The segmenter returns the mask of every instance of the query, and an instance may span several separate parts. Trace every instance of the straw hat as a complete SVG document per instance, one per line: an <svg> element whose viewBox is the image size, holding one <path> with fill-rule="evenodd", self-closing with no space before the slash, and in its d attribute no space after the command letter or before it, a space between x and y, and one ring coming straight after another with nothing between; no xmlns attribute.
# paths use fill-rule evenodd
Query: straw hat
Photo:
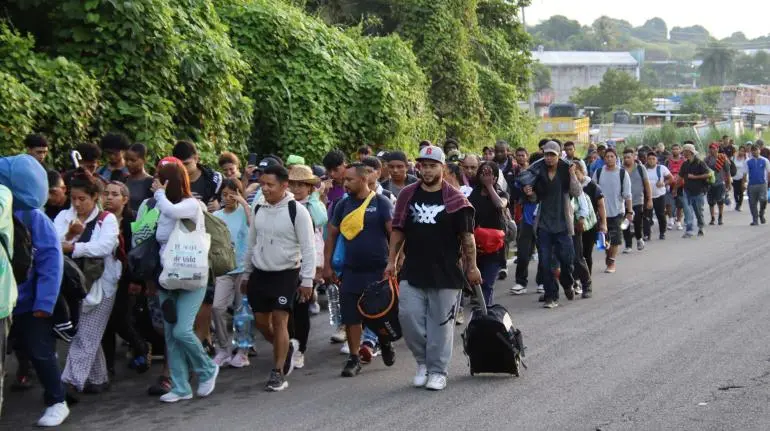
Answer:
<svg viewBox="0 0 770 431"><path fill-rule="evenodd" d="M313 185L317 185L321 181L318 177L314 175L312 170L309 166L303 165L293 165L289 170L289 181L299 182L308 184Z"/></svg>

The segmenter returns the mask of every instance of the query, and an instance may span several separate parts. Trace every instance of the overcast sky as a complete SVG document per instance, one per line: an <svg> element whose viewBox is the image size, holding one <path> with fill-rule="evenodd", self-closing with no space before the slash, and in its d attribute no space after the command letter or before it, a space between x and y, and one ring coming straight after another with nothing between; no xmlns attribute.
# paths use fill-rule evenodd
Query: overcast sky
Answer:
<svg viewBox="0 0 770 431"><path fill-rule="evenodd" d="M770 14L767 14L767 6L760 6L765 2L761 0L731 0L727 2L709 2L702 0L648 0L631 2L626 0L532 0L532 5L525 9L527 25L534 25L554 15L563 15L584 25L590 25L594 20L603 15L628 21L635 26L640 26L647 20L656 16L664 19L670 29L675 26L685 27L698 24L704 26L714 37L721 38L730 36L733 32L742 31L749 39L770 34Z"/></svg>

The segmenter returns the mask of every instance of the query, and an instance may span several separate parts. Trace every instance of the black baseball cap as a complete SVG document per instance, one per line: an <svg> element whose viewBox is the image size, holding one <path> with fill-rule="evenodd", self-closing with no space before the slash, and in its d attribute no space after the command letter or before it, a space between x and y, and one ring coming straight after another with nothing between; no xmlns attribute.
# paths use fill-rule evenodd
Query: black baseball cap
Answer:
<svg viewBox="0 0 770 431"><path fill-rule="evenodd" d="M269 167L276 166L280 166L281 164L278 160L272 157L267 157L263 159L262 159L257 166L257 170L260 171L264 170Z"/></svg>

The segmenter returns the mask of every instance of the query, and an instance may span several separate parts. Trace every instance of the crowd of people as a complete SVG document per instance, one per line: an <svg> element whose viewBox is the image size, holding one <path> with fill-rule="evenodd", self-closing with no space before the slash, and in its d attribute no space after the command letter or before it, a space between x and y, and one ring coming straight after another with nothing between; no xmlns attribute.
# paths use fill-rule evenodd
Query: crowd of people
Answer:
<svg viewBox="0 0 770 431"><path fill-rule="evenodd" d="M507 279L510 259L516 262L510 295L527 294L531 267L535 268L535 285L545 308L558 308L561 289L568 300L592 298L593 251L604 251L606 273L615 273L617 254L644 250L657 224L658 241L677 229L686 238L705 236L705 225L723 225L723 210L733 202L739 212L747 193L752 225L765 224L770 162L762 140L736 147L726 137L700 154L693 142L618 150L613 141L589 146L586 158L578 158L575 143L544 139L533 154L500 141L479 155L462 153L458 142L449 138L440 146L422 140L415 161L401 151L379 151L363 145L351 159L339 149L329 152L317 166L298 156L250 155L247 164L228 151L219 156L218 169L202 164L195 144L179 140L169 155L153 163L145 146L113 132L98 142L79 145L73 155L74 168L63 172L47 168L48 141L38 134L25 138L27 153L0 159L0 335L11 324L6 349L18 362L10 389L20 391L32 388L32 369L43 389L46 409L37 425L58 426L82 395L107 392L116 367L117 335L129 346L129 367L141 374L150 371L152 360L162 361L162 371L148 392L167 404L212 394L221 367L247 367L254 348L234 343L231 318L244 301L250 308L256 328L273 349L265 390L285 391L291 371L305 366L312 316L321 312L319 297L332 282L339 286L339 326L331 339L348 356L340 375L353 378L378 355L388 367L397 360L394 346L365 326L357 304L368 286L387 278L399 279L399 318L405 342L417 366L412 385L440 391L446 387L456 325L462 325L471 286L480 285L486 304L495 303L497 281ZM181 247L179 237L206 228L213 216L224 225L236 263L218 274L210 252L206 272L192 284L175 279L168 267L144 270L153 262L171 266L165 256ZM57 339L70 344L63 371L56 354ZM197 376L198 388L191 388L190 376Z"/></svg>

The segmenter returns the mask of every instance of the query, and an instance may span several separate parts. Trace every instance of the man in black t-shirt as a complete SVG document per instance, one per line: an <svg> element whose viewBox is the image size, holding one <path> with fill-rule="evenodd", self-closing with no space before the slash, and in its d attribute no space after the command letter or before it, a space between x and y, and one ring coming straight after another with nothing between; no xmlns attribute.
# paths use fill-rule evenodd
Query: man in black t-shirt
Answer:
<svg viewBox="0 0 770 431"><path fill-rule="evenodd" d="M394 214L386 277L395 275L400 249L404 246L405 260L399 275L400 281L399 313L404 338L418 365L413 385L431 390L443 390L446 386L448 369L451 358L458 293L466 280L472 285L481 284L481 276L476 264L476 246L473 234L474 212L465 196L443 180L445 157L440 147L426 146L421 149L418 161L421 165L422 180L403 189L399 195ZM465 278L460 264L461 257L466 267Z"/></svg>
<svg viewBox="0 0 770 431"><path fill-rule="evenodd" d="M682 164L679 175L684 181L685 203L685 217L686 231L683 238L692 238L694 229L693 218L697 219L698 231L698 236L703 236L704 219L703 217L704 193L708 187L709 169L703 161L697 157L698 153L693 144L688 143L683 146L683 154L687 160Z"/></svg>
<svg viewBox="0 0 770 431"><path fill-rule="evenodd" d="M188 141L178 141L171 152L173 156L182 161L188 174L190 181L190 188L194 197L205 204L210 212L217 211L220 207L219 198L223 175L201 164L197 150L194 144Z"/></svg>

